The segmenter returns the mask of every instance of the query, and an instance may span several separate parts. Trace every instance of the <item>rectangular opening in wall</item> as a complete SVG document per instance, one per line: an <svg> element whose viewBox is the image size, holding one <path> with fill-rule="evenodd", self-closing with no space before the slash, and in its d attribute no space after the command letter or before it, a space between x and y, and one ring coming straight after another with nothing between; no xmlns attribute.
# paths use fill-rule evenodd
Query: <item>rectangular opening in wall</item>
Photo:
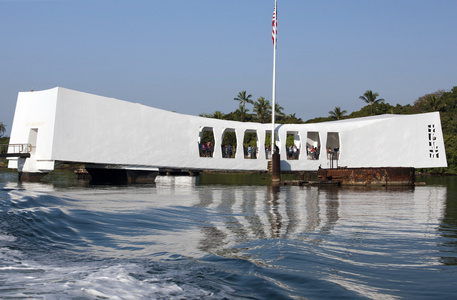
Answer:
<svg viewBox="0 0 457 300"><path fill-rule="evenodd" d="M327 137L326 152L327 150L327 159L330 160L338 160L339 158L340 152L340 148L339 133L337 132L328 132Z"/></svg>
<svg viewBox="0 0 457 300"><path fill-rule="evenodd" d="M245 131L243 142L244 158L247 159L257 159L258 153L258 142L257 131L255 130L249 130L249 129Z"/></svg>
<svg viewBox="0 0 457 300"><path fill-rule="evenodd" d="M286 143L285 148L288 161L289 160L298 160L300 155L301 143L299 133L295 131L290 132L288 131L286 135Z"/></svg>
<svg viewBox="0 0 457 300"><path fill-rule="evenodd" d="M37 142L38 128L31 128L29 132L28 143L29 144L31 145L31 153L35 153L36 149Z"/></svg>
<svg viewBox="0 0 457 300"><path fill-rule="evenodd" d="M212 127L204 127L200 129L199 136L198 146L199 148L199 153L200 157L213 157L214 147L214 131Z"/></svg>
<svg viewBox="0 0 457 300"><path fill-rule="evenodd" d="M235 129L231 128L228 128L224 130L222 138L222 146L221 144L222 150L222 157L225 158L235 158L237 145L237 141Z"/></svg>
<svg viewBox="0 0 457 300"><path fill-rule="evenodd" d="M307 159L310 160L318 160L319 158L321 145L320 144L319 132L308 132L307 135L306 147L307 153Z"/></svg>

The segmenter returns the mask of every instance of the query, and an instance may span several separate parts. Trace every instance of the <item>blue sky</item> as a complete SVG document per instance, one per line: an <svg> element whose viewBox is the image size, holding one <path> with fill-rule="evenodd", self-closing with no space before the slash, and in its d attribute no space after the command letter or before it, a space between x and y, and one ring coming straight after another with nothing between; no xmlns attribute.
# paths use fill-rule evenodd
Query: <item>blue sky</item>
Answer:
<svg viewBox="0 0 457 300"><path fill-rule="evenodd" d="M238 103L232 99L244 89L256 99L261 96L271 100L273 47L271 37L271 23L274 0L166 0L0 0L0 119L10 133L18 91L49 89L58 86L115 98L187 114L213 113L216 109L226 113L236 110ZM277 102L284 107L286 115L293 113L304 120L320 116L324 117L337 106L349 112L358 110L365 105L358 97L369 89L378 92L388 103L405 105L428 93L443 89L448 90L457 85L457 0L382 0L278 0Z"/></svg>

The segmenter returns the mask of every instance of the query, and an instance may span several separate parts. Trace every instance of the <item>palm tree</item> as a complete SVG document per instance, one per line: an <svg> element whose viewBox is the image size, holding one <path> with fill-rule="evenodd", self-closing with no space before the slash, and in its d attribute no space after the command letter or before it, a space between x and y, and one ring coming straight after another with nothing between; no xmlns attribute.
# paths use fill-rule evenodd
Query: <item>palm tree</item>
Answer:
<svg viewBox="0 0 457 300"><path fill-rule="evenodd" d="M239 116L239 120L242 122L244 122L246 114L249 110L250 109L245 109L243 105L240 102L239 107L235 112L234 111L235 115Z"/></svg>
<svg viewBox="0 0 457 300"><path fill-rule="evenodd" d="M329 111L330 117L335 120L339 120L342 119L347 112L346 110L341 111L341 108L339 107L335 107L333 111Z"/></svg>
<svg viewBox="0 0 457 300"><path fill-rule="evenodd" d="M259 97L255 103L254 104L253 112L257 114L258 119L260 123L266 123L268 115L271 113L271 106L268 100L267 99L266 101L264 97Z"/></svg>
<svg viewBox="0 0 457 300"><path fill-rule="evenodd" d="M253 94L250 94L246 95L246 91L241 91L243 92L239 92L238 96L233 99L240 102L240 106L242 104L243 107L242 112L246 112L247 111L245 107L245 103L247 102L248 103L253 104L253 100L251 99L252 95ZM241 121L244 121L244 115L242 115L242 117Z"/></svg>
<svg viewBox="0 0 457 300"><path fill-rule="evenodd" d="M224 118L224 114L220 111L216 111L212 114L212 118L218 119L222 119Z"/></svg>
<svg viewBox="0 0 457 300"><path fill-rule="evenodd" d="M285 116L285 113L282 111L285 109L276 102L275 105L275 111L276 115L281 116Z"/></svg>
<svg viewBox="0 0 457 300"><path fill-rule="evenodd" d="M367 90L363 95L358 98L371 105L371 116L373 113L373 103L383 102L385 100L381 98L377 99L376 99L379 95L378 93L374 93L370 90Z"/></svg>
<svg viewBox="0 0 457 300"><path fill-rule="evenodd" d="M437 98L435 94L431 94L427 99L427 102L430 107L432 110L433 111L437 111L441 109L442 107L441 98Z"/></svg>
<svg viewBox="0 0 457 300"><path fill-rule="evenodd" d="M285 113L283 112L284 108L277 103L279 102L276 102L275 105L275 121L277 122L281 122L281 118L285 116Z"/></svg>

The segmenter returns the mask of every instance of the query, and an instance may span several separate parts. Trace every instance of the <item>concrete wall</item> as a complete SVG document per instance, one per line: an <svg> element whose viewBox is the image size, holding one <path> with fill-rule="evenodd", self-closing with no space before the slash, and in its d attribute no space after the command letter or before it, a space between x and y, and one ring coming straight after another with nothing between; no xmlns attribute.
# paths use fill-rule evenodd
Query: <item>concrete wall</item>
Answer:
<svg viewBox="0 0 457 300"><path fill-rule="evenodd" d="M35 171L42 170L50 170L54 169L54 159L52 158L56 110L58 88L37 92L23 92L19 93L13 122L10 140L10 144L25 144L34 143L30 159L21 159L13 158L9 160L9 167Z"/></svg>
<svg viewBox="0 0 457 300"><path fill-rule="evenodd" d="M160 168L233 170L267 170L267 160L264 149L266 131L271 133L271 124L246 123L205 118L170 112L138 104L57 87L46 91L19 93L11 136L11 143L29 143L31 130L37 130L35 154L24 162L16 159L10 159L9 168L21 168L26 172L45 172L53 169L55 160L88 163L135 169L151 170ZM313 170L330 167L330 163L325 149L328 132L337 132L340 140L339 166L356 167L447 167L439 113L429 113L417 115L386 115L314 124L290 124L277 126L282 170ZM212 128L215 140L215 149L212 157L200 157L198 143L202 128ZM225 129L236 132L237 139L237 155L234 159L222 158L221 141ZM257 133L259 149L258 159L245 159L243 153L243 139L246 131ZM309 131L319 136L321 153L318 160L309 160L305 149ZM285 150L287 133L294 134L302 153L298 160L287 160ZM433 139L429 135L429 126L434 126Z"/></svg>

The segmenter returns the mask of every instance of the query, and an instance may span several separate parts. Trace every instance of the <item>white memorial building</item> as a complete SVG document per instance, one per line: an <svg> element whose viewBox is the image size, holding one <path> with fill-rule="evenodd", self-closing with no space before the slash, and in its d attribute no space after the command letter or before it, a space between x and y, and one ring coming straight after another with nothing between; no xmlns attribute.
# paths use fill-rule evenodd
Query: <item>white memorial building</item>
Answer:
<svg viewBox="0 0 457 300"><path fill-rule="evenodd" d="M49 173L61 162L83 163L89 169L156 172L167 169L196 171L203 170L248 171L267 171L271 153L265 149L267 134L271 134L271 124L230 121L187 115L163 110L139 104L57 87L48 90L19 93L11 133L10 144L21 144L30 145L22 150L30 153L28 157L10 157L8 166L24 173ZM412 115L384 115L312 124L277 124L276 129L276 145L279 150L281 171L312 171L320 168L345 167L349 168L370 167L409 167L418 168L447 167L443 137L439 112ZM236 135L236 145L231 145L233 154L228 158L226 145L222 145L224 134ZM248 154L242 142L246 133L255 133L256 141ZM207 130L214 141L209 150L203 149L202 136ZM293 137L296 154L289 157L285 139Z"/></svg>

